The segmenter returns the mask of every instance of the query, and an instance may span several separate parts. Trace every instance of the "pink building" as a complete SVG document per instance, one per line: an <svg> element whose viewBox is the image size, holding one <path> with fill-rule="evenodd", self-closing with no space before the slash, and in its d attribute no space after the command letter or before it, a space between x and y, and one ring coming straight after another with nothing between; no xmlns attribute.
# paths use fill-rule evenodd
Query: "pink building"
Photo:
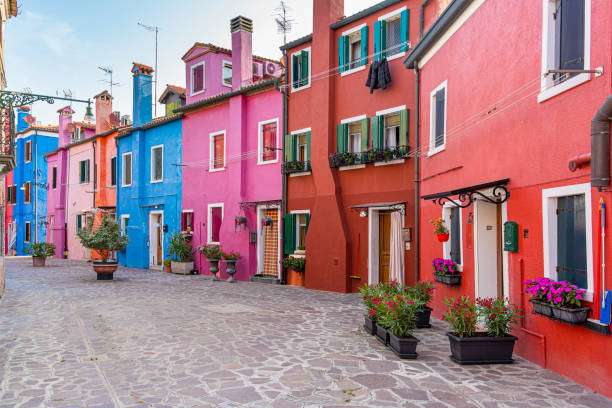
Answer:
<svg viewBox="0 0 612 408"><path fill-rule="evenodd" d="M219 244L224 251L238 251L243 256L237 265L236 279L246 280L255 275L265 275L274 280L280 279L280 245L281 163L282 95L274 88L283 72L280 62L252 55L252 20L239 16L231 20L232 51L209 44L197 43L182 57L186 64L186 105L174 111L183 113L183 199L182 230L191 235L194 248L202 244ZM208 273L208 264L201 254L196 254L195 264L200 273ZM221 277L227 277L222 266Z"/></svg>

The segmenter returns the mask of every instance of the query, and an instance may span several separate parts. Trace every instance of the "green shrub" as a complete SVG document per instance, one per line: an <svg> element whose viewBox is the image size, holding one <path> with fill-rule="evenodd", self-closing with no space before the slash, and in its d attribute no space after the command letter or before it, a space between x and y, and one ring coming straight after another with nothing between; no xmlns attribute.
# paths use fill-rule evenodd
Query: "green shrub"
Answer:
<svg viewBox="0 0 612 408"><path fill-rule="evenodd" d="M188 242L183 234L177 232L172 234L169 241L168 256L180 262L191 262L193 259L193 251L190 243Z"/></svg>
<svg viewBox="0 0 612 408"><path fill-rule="evenodd" d="M25 248L25 252L33 257L46 259L48 257L55 255L55 250L56 246L51 243L41 242L43 243L34 243L30 245Z"/></svg>
<svg viewBox="0 0 612 408"><path fill-rule="evenodd" d="M304 258L300 258L289 257L285 258L281 261L282 265L286 268L289 268L297 272L303 272L305 269L305 262L306 262Z"/></svg>
<svg viewBox="0 0 612 408"><path fill-rule="evenodd" d="M92 249L96 251L107 261L112 251L123 251L129 242L129 238L122 234L120 226L116 221L104 216L99 226L94 230L91 224L80 230L77 233L82 245L86 248Z"/></svg>

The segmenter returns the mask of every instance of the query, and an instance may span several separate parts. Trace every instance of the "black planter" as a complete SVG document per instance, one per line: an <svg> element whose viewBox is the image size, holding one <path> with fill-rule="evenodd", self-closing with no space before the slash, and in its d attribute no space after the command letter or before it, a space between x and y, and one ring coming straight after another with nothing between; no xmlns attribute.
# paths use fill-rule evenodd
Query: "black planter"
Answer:
<svg viewBox="0 0 612 408"><path fill-rule="evenodd" d="M385 345L385 346L389 344L389 331L385 328L380 325L380 324L376 323L376 330L375 335L378 340Z"/></svg>
<svg viewBox="0 0 612 408"><path fill-rule="evenodd" d="M430 321L430 317L432 310L432 308L426 307L425 308L417 313L416 323L416 327L419 328L430 328L431 326Z"/></svg>
<svg viewBox="0 0 612 408"><path fill-rule="evenodd" d="M236 272L236 264L237 260L223 260L226 264L226 272L229 276L227 280L227 282L233 283L237 282L235 278L233 277Z"/></svg>
<svg viewBox="0 0 612 408"><path fill-rule="evenodd" d="M434 271L434 277L435 281L446 285L455 286L460 285L462 276L461 274L443 274L435 273Z"/></svg>
<svg viewBox="0 0 612 408"><path fill-rule="evenodd" d="M210 263L209 270L209 271L213 277L213 281L218 281L220 280L217 274L219 270L219 259L208 259L209 263Z"/></svg>
<svg viewBox="0 0 612 408"><path fill-rule="evenodd" d="M491 337L482 332L482 337L459 337L449 332L446 332L450 342L451 354L450 358L454 361L460 364L507 364L514 363L512 357L514 345L518 338L508 334L504 337Z"/></svg>
<svg viewBox="0 0 612 408"><path fill-rule="evenodd" d="M534 309L534 313L572 325L579 325L584 324L587 320L588 315L591 309L587 307L577 308L569 308L556 306L534 299L529 300L533 305Z"/></svg>
<svg viewBox="0 0 612 408"><path fill-rule="evenodd" d="M396 355L402 359L414 359L418 357L416 350L417 344L419 340L413 336L402 338L396 336L392 333L389 333L390 340L389 341L389 347Z"/></svg>
<svg viewBox="0 0 612 408"><path fill-rule="evenodd" d="M97 273L97 280L113 280L113 275L111 272L110 274L106 273Z"/></svg>
<svg viewBox="0 0 612 408"><path fill-rule="evenodd" d="M550 304L534 299L529 299L529 301L533 304L534 312L534 313L542 315L551 318L553 317L552 311L552 307Z"/></svg>
<svg viewBox="0 0 612 408"><path fill-rule="evenodd" d="M365 317L364 315L364 328L369 334L374 335L376 334L377 330L376 322L374 321L366 315Z"/></svg>

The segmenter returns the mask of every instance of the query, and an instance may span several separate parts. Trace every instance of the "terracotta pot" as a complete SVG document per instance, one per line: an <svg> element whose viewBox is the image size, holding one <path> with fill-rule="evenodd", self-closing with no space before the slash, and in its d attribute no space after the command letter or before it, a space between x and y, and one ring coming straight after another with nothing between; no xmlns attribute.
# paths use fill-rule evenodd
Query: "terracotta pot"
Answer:
<svg viewBox="0 0 612 408"><path fill-rule="evenodd" d="M305 275L304 271L300 272L294 270L290 268L287 268L287 285L292 286L297 286L304 287Z"/></svg>
<svg viewBox="0 0 612 408"><path fill-rule="evenodd" d="M34 257L34 256L32 257L33 263L33 267L44 267L45 265L46 258L42 257Z"/></svg>
<svg viewBox="0 0 612 408"><path fill-rule="evenodd" d="M167 265L164 265L164 271L170 273L172 272L172 268L171 263Z"/></svg>
<svg viewBox="0 0 612 408"><path fill-rule="evenodd" d="M93 261L93 270L97 273L97 280L112 280L114 273L118 267L118 262L97 262Z"/></svg>
<svg viewBox="0 0 612 408"><path fill-rule="evenodd" d="M446 233L442 234L437 234L437 238L439 242L447 242L449 239L450 234L449 233Z"/></svg>

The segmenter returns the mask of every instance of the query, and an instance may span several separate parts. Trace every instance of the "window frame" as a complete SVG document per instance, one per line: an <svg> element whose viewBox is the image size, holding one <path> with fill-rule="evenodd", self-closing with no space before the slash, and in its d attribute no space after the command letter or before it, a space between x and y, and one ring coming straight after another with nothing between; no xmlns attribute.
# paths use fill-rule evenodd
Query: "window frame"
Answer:
<svg viewBox="0 0 612 408"><path fill-rule="evenodd" d="M24 143L24 163L31 163L32 161L32 142L33 141L29 140ZM29 152L29 156L28 154Z"/></svg>
<svg viewBox="0 0 612 408"><path fill-rule="evenodd" d="M31 204L32 194L31 182L29 181L24 183L24 204ZM26 191L27 193L27 197L28 199L26 201Z"/></svg>
<svg viewBox="0 0 612 408"><path fill-rule="evenodd" d="M31 222L29 221L25 221L24 230L24 243L30 243L31 241ZM29 234L29 238L28 236Z"/></svg>
<svg viewBox="0 0 612 408"><path fill-rule="evenodd" d="M227 143L226 130L223 130L215 132L209 134L209 172L215 172L224 171L226 168L227 161L226 163ZM223 167L219 168L214 168L215 157L214 152L215 154L214 145L214 137L219 135L223 135Z"/></svg>
<svg viewBox="0 0 612 408"><path fill-rule="evenodd" d="M114 187L116 187L117 183L117 157L116 155L110 158L110 165L111 169L110 176L109 186ZM115 163L114 164L113 166L113 159ZM114 173L114 178L113 175L113 171Z"/></svg>
<svg viewBox="0 0 612 408"><path fill-rule="evenodd" d="M448 125L447 122L448 111L447 107L448 99L448 94L447 79L430 92L430 121L429 150L427 156L430 157L446 149ZM436 116L437 112L435 108L436 102L436 93L443 89L445 91L444 108L444 141L442 145L437 147L435 145L435 130Z"/></svg>
<svg viewBox="0 0 612 408"><path fill-rule="evenodd" d="M165 145L161 144L160 145L156 145L151 147L150 152L150 162L151 166L150 173L150 181L153 185L153 183L158 183L163 182L164 176L164 146ZM161 178L159 179L154 179L154 150L156 149L160 149L161 147Z"/></svg>
<svg viewBox="0 0 612 408"><path fill-rule="evenodd" d="M89 184L90 180L90 167L89 169L90 164L90 160L89 159L79 160L79 184L82 185ZM81 168L81 163L85 163L84 162L86 163L85 174L85 179L82 179Z"/></svg>
<svg viewBox="0 0 612 408"><path fill-rule="evenodd" d="M232 84L230 81L229 85L225 80L224 73L224 69L227 68L226 65L227 63L229 66L230 70L232 70L232 61L226 60L222 60L221 67L221 76L222 82L221 80L222 85L227 87L232 88Z"/></svg>
<svg viewBox="0 0 612 408"><path fill-rule="evenodd" d="M578 74L564 81L554 85L552 75L544 75L551 69L556 69L556 40L555 23L553 15L555 11L558 0L543 0L542 36L541 72L542 76L540 92L537 96L538 104L590 80L592 75L589 73ZM584 70L589 70L591 66L591 0L584 0L584 12L585 16L584 27Z"/></svg>
<svg viewBox="0 0 612 408"><path fill-rule="evenodd" d="M299 216L304 216L302 215L310 216L310 210L293 210L288 213L296 216L296 221L294 226L294 230L295 248L296 249L300 246L299 243L299 223L297 220ZM306 246L305 243L304 241L303 245Z"/></svg>
<svg viewBox="0 0 612 408"><path fill-rule="evenodd" d="M397 18L401 19L401 13L406 10L407 10L407 6L403 6L399 8L383 15L378 18L378 21L383 21L387 22L389 20L394 20ZM401 51L401 47L398 47L399 52L393 54L389 54L388 50L388 44L385 47L385 52L386 58L388 62L398 58L400 58L406 55L406 51ZM400 30L401 28L401 21L400 23Z"/></svg>
<svg viewBox="0 0 612 408"><path fill-rule="evenodd" d="M184 233L193 234L194 219L194 210L192 209L181 210L181 226L180 224L181 233ZM192 230L190 231L186 230L188 229L183 229L183 224L182 226L183 217L182 219L183 214L185 214L188 213L192 214L192 223L191 221L192 226Z"/></svg>
<svg viewBox="0 0 612 408"><path fill-rule="evenodd" d="M122 154L122 187L128 187L132 185L133 167L132 152L127 152ZM126 176L125 165L126 161L124 160L129 156L130 158L130 178L129 183L126 183Z"/></svg>
<svg viewBox="0 0 612 408"><path fill-rule="evenodd" d="M221 220L223 223L224 215L224 203L212 203L207 205L207 244L214 245L220 245L220 239L219 242L211 240L212 234L212 208L221 208Z"/></svg>
<svg viewBox="0 0 612 408"><path fill-rule="evenodd" d="M451 259L451 254L452 244L451 246L453 230L452 229L451 216L451 212L454 207L458 208L459 224L459 247L460 257L461 263L458 263L457 266L459 271L463 271L464 259L463 234L463 230L462 219L463 219L462 208L451 203L448 202L443 205L442 210L442 217L445 223L448 227L449 237L448 241L443 242L443 257L446 259Z"/></svg>
<svg viewBox="0 0 612 408"><path fill-rule="evenodd" d="M362 120L367 118L367 114L363 114L350 118L342 119L339 124L347 124L347 138L346 142L348 147L350 140L348 132L348 125L356 123L360 123ZM354 153L361 153L361 146L359 152L351 152ZM360 135L360 141L361 143L361 138L364 135ZM337 146L335 150L338 150Z"/></svg>
<svg viewBox="0 0 612 408"><path fill-rule="evenodd" d="M270 164L279 162L279 158L281 150L275 150L276 158L271 160L263 160L264 153L263 138L263 127L268 124L275 123L276 125L276 149L278 149L280 145L279 117L274 118L258 122L258 159L257 164L260 165Z"/></svg>
<svg viewBox="0 0 612 408"><path fill-rule="evenodd" d="M290 77L288 77L291 84L291 93L296 92L305 89L310 88L311 84L312 66L312 57L311 46L307 46L309 47L302 48L290 54L292 55L287 60L292 61L294 55L298 55L301 59L301 51L308 51L308 66L309 70L308 75L308 79L307 83L298 87L294 87L294 84ZM292 65L290 69L293 69ZM293 75L293 71L291 74Z"/></svg>
<svg viewBox="0 0 612 408"><path fill-rule="evenodd" d="M190 67L190 96L194 96L202 93L206 91L206 85L205 81L206 77L205 65L205 61L201 61L201 62L194 64ZM202 77L203 75L202 82L202 86L203 84L202 90L196 91L194 91L194 71L198 66L202 66Z"/></svg>
<svg viewBox="0 0 612 408"><path fill-rule="evenodd" d="M557 219L556 215L557 203L557 198L575 195L585 195L585 223L587 272L587 288L580 288L586 290L584 301L593 301L594 289L593 233L592 212L591 189L590 183L585 183L551 188L546 189L542 189L543 249L544 258L543 267L544 278L545 277L557 280L557 274L556 270L557 262Z"/></svg>
<svg viewBox="0 0 612 408"><path fill-rule="evenodd" d="M127 234L127 228L129 225L129 221L130 215L128 214L122 214L120 217L120 226L121 232L125 237ZM127 219L128 224L127 226L125 222Z"/></svg>
<svg viewBox="0 0 612 408"><path fill-rule="evenodd" d="M290 134L291 136L295 136L296 144L296 161L299 161L297 156L299 156L299 146L297 142L300 135L305 135L307 139L308 133L309 132L311 132L311 128L303 128L305 129L301 129L294 131L293 130ZM306 142L305 154L306 160L303 161L305 162L309 162L310 160L310 152L308 148L308 139Z"/></svg>
<svg viewBox="0 0 612 408"><path fill-rule="evenodd" d="M351 68L352 62L352 50L351 46L352 44L351 40L351 36L355 37L357 33L359 36L360 45L363 40L361 37L361 32L362 28L366 27L368 23L364 23L343 32L342 31L341 37L348 36L349 38L349 55L348 57L349 61L342 66L348 66L348 68L340 73L340 76L343 77L350 74L361 71L366 69L367 64L356 66L358 67ZM360 56L360 60L364 58L368 58L367 54L366 56Z"/></svg>
<svg viewBox="0 0 612 408"><path fill-rule="evenodd" d="M402 106L398 106L382 110L376 112L376 116L382 116L383 118L383 130L387 131L386 130L386 125L385 127L386 122L384 121L387 116L395 114L401 114L402 111L407 109L406 105L400 105ZM387 148L386 133L385 131L385 148ZM399 146L399 142L398 140L398 144ZM377 164L379 163L375 163L375 165Z"/></svg>
<svg viewBox="0 0 612 408"><path fill-rule="evenodd" d="M54 191L57 187L57 166L52 166L51 175L51 187Z"/></svg>

